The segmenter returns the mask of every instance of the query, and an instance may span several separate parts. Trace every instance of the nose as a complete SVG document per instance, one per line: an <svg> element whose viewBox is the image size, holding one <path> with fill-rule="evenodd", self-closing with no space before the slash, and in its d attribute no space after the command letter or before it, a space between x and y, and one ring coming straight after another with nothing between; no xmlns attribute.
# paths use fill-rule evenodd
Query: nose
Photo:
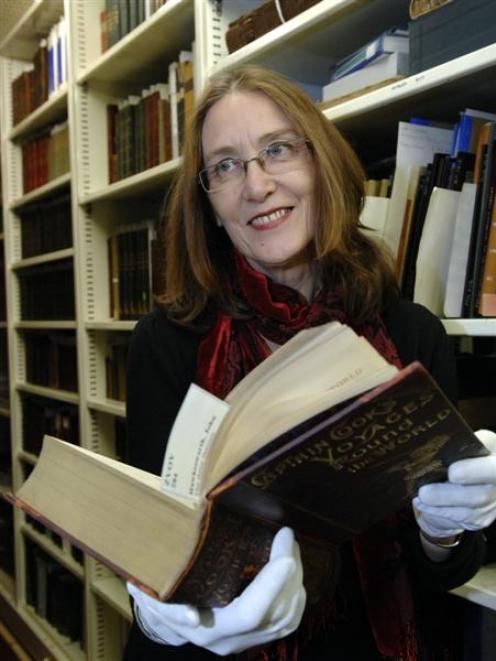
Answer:
<svg viewBox="0 0 496 661"><path fill-rule="evenodd" d="M245 178L243 185L244 195L249 199L263 200L275 190L276 183L273 177L264 170L262 164L257 157L245 162Z"/></svg>

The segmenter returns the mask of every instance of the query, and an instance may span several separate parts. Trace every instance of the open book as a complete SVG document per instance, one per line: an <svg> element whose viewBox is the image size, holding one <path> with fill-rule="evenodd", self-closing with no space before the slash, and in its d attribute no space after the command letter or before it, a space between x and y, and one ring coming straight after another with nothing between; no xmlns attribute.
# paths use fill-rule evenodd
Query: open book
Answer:
<svg viewBox="0 0 496 661"><path fill-rule="evenodd" d="M414 363L398 371L349 328L336 322L301 332L262 363L237 385L224 403L194 386L179 413L167 448L162 478L47 435L36 467L11 501L122 575L161 599L208 605L227 604L267 561L273 534L283 525L293 526L301 545L308 593L316 593L340 544L408 503L420 483L444 479L446 466L461 457L483 455L486 451L420 363Z"/></svg>

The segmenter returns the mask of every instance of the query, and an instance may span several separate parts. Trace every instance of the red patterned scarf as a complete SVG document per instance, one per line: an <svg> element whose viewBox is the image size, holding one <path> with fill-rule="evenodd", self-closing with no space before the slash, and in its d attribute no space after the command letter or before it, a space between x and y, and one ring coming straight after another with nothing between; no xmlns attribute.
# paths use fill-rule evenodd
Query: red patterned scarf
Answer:
<svg viewBox="0 0 496 661"><path fill-rule="evenodd" d="M270 349L263 338L281 345L302 329L333 321L348 323L340 292L321 290L310 304L295 290L270 280L263 274L253 269L242 256L235 252L236 282L232 283L233 290L248 304L249 319L237 320L220 312L213 326L200 344L197 364L196 383L223 399L239 380L270 354ZM414 661L417 657L414 628L413 601L405 566L401 558L401 548L394 536L394 519L381 523L353 540L353 546L369 621L379 650L384 657L404 661ZM358 334L364 336L387 361L401 367L397 350L378 314L369 322L353 328ZM391 566L396 567L391 574Z"/></svg>

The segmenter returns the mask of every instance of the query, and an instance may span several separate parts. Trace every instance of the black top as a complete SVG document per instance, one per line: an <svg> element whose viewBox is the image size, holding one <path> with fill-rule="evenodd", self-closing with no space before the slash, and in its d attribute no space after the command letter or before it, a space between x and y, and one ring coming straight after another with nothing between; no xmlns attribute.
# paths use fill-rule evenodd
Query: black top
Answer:
<svg viewBox="0 0 496 661"><path fill-rule="evenodd" d="M197 350L201 335L168 322L165 311L158 310L139 321L132 335L129 351L127 381L127 414L130 463L159 475L169 434L180 405L195 374ZM399 302L382 315L404 365L419 359L452 400L456 400L456 371L449 340L440 321L423 307L409 302ZM411 573L419 615L420 628L430 655L428 604L433 604L433 593L446 591L465 582L476 572L482 561L484 552L483 534L474 533L466 534L461 544L444 563L431 563L420 546L417 526L414 522L403 534L403 542ZM307 649L299 649L299 659L310 660L328 658L334 660L363 659L367 661L380 658L375 649L364 610L353 556L349 549L344 554L341 578L337 591L337 606L341 610L339 624L328 634L320 637ZM188 644L177 648L153 643L133 625L125 656L126 661L169 659L208 659L217 656ZM458 628L451 621L451 632Z"/></svg>

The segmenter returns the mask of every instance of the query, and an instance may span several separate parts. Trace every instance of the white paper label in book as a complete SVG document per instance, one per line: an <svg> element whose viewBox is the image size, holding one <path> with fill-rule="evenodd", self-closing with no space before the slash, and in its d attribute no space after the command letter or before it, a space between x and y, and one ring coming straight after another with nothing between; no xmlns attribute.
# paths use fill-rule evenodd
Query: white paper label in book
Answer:
<svg viewBox="0 0 496 661"><path fill-rule="evenodd" d="M168 441L161 474L161 490L173 496L185 504L196 505L202 498L203 473L208 452L212 442L225 416L229 410L229 404L201 388L192 383L182 404L175 421Z"/></svg>

